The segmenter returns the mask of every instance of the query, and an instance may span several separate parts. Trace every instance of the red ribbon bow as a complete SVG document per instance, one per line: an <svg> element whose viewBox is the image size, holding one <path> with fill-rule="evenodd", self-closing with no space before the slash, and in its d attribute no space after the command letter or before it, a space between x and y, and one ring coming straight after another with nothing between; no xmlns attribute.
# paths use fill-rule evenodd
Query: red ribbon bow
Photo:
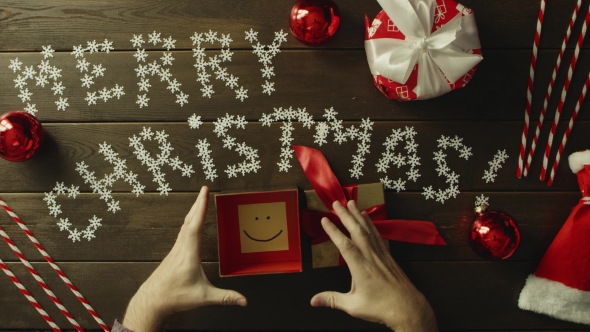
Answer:
<svg viewBox="0 0 590 332"><path fill-rule="evenodd" d="M357 185L342 187L330 167L321 151L303 146L294 145L293 149L307 177L321 200L331 213L307 209L302 212L301 219L303 228L306 234L311 237L313 244L321 243L330 240L320 223L321 217L327 217L346 234L349 234L332 208L332 203L337 200L345 207L348 200L357 200ZM437 230L435 225L431 222L414 220L395 220L387 219L385 205L379 204L365 210L373 221L382 238L395 241L429 245L447 245Z"/></svg>

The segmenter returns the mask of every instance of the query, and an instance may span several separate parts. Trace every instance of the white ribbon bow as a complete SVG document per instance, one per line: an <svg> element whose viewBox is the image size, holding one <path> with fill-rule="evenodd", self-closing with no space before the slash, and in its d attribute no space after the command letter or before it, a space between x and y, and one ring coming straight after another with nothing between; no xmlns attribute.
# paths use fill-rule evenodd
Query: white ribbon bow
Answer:
<svg viewBox="0 0 590 332"><path fill-rule="evenodd" d="M450 82L454 83L482 60L482 55L467 53L463 50L479 49L480 45L474 15L463 16L461 11L442 27L431 34L435 14L436 0L377 0L385 12L404 35L406 40L388 38L372 39L365 41L365 47L371 72L402 84L406 83L415 65L419 63L417 85L414 91L419 99L426 99L438 96L451 90L447 78Z"/></svg>

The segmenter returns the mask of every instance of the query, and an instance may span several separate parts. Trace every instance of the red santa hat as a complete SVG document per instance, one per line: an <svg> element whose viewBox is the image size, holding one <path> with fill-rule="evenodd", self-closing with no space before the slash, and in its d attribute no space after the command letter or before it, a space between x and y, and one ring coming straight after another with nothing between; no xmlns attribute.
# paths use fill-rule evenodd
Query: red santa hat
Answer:
<svg viewBox="0 0 590 332"><path fill-rule="evenodd" d="M590 150L573 153L569 158L570 169L577 174L579 185L583 196L572 212L543 257L534 274L529 276L519 298L518 305L521 309L529 310L563 320L590 325L590 182Z"/></svg>

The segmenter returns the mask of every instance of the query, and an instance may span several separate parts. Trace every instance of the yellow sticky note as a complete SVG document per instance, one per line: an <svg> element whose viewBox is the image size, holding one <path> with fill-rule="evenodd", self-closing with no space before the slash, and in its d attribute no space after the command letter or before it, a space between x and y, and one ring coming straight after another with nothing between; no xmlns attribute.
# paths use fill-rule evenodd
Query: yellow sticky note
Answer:
<svg viewBox="0 0 590 332"><path fill-rule="evenodd" d="M267 203L238 205L238 216L239 220L241 252L246 253L289 250L286 206L285 202L276 202L274 203Z"/></svg>

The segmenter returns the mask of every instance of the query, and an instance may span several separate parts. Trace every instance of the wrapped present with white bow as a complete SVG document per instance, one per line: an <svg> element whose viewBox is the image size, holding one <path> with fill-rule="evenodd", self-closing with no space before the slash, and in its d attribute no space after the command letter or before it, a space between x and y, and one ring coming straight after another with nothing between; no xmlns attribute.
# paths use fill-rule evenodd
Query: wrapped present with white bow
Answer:
<svg viewBox="0 0 590 332"><path fill-rule="evenodd" d="M473 11L451 0L377 0L383 9L370 24L366 16L366 27L365 48L374 83L388 98L404 101L411 100L421 100L436 97L464 86L469 82L479 63L483 58Z"/></svg>

